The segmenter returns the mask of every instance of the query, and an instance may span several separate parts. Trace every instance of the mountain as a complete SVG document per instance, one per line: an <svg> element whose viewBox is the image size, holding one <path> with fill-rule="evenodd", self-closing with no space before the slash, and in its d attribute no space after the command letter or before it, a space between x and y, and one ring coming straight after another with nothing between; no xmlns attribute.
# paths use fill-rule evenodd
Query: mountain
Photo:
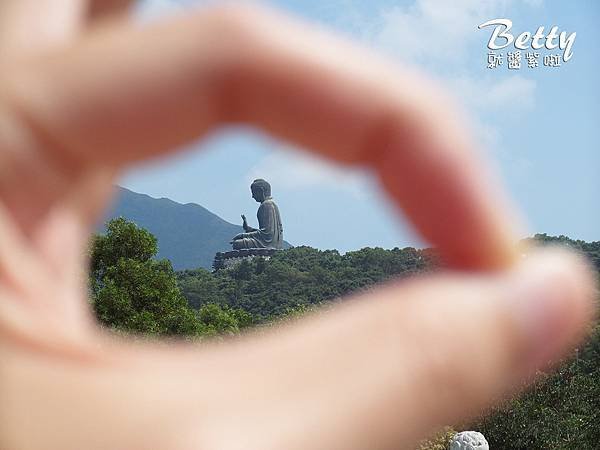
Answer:
<svg viewBox="0 0 600 450"><path fill-rule="evenodd" d="M145 194L137 193L118 186L118 193L112 206L105 217L103 223L110 219L122 216L147 229L158 238L159 249L158 258L169 258L175 270L191 269L199 267L210 268L216 252L231 250L230 240L234 235L243 232L243 227L229 223L200 205L192 203L182 204L166 198L157 199Z"/></svg>

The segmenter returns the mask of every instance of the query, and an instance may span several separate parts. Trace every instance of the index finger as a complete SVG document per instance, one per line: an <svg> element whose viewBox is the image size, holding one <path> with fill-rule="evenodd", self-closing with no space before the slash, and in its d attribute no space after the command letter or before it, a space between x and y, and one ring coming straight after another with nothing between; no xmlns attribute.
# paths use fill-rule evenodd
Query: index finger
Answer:
<svg viewBox="0 0 600 450"><path fill-rule="evenodd" d="M328 35L274 13L255 8L219 7L150 25L129 27L118 24L94 32L75 47L12 74L6 98L44 140L61 164L79 165L108 164L120 166L170 150L224 123L248 122L342 163L362 164L375 169L392 198L402 207L425 238L435 245L451 265L472 268L502 267L515 258L514 216L490 173L477 158L461 121L443 94L421 75L395 67Z"/></svg>

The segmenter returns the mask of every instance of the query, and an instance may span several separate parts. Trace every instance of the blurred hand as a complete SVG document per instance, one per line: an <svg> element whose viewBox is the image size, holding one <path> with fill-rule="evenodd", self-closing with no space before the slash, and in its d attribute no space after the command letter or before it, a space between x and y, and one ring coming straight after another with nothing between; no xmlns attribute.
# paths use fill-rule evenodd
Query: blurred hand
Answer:
<svg viewBox="0 0 600 450"><path fill-rule="evenodd" d="M145 25L130 23L122 13L124 2L4 0L0 11L0 220L0 447L14 449L298 449L307 450L408 448L437 426L464 420L515 389L538 368L561 356L581 337L590 318L593 281L585 265L572 255L549 250L520 261L514 215L494 178L476 154L458 114L442 92L420 73L391 65L332 36L267 10L244 7L215 7ZM360 164L375 170L391 199L402 208L422 235L438 249L450 268L447 272L394 283L348 300L327 313L219 345L174 344L170 346L134 343L107 336L95 326L88 308L84 256L87 239L120 170L142 160L169 151L226 123L248 123L343 164Z"/></svg>

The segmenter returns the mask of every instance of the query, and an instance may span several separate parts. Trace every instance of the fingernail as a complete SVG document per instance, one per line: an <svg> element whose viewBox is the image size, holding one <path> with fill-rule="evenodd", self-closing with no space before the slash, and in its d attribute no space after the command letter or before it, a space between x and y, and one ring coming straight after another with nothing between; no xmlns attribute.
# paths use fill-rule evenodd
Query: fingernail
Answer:
<svg viewBox="0 0 600 450"><path fill-rule="evenodd" d="M581 257L562 249L546 249L535 251L520 264L511 280L512 304L517 323L521 326L526 344L524 365L528 372L544 368L561 357L572 346L585 335L586 327L593 315L593 303L595 279L588 263Z"/></svg>

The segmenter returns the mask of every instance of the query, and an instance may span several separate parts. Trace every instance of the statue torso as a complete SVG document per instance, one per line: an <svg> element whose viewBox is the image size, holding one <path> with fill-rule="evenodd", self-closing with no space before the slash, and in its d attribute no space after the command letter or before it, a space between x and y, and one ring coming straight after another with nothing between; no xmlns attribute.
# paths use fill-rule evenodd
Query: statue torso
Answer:
<svg viewBox="0 0 600 450"><path fill-rule="evenodd" d="M259 234L258 238L265 247L282 249L283 239L283 230L279 210L272 198L266 198L261 204L258 210L257 215L259 226Z"/></svg>

